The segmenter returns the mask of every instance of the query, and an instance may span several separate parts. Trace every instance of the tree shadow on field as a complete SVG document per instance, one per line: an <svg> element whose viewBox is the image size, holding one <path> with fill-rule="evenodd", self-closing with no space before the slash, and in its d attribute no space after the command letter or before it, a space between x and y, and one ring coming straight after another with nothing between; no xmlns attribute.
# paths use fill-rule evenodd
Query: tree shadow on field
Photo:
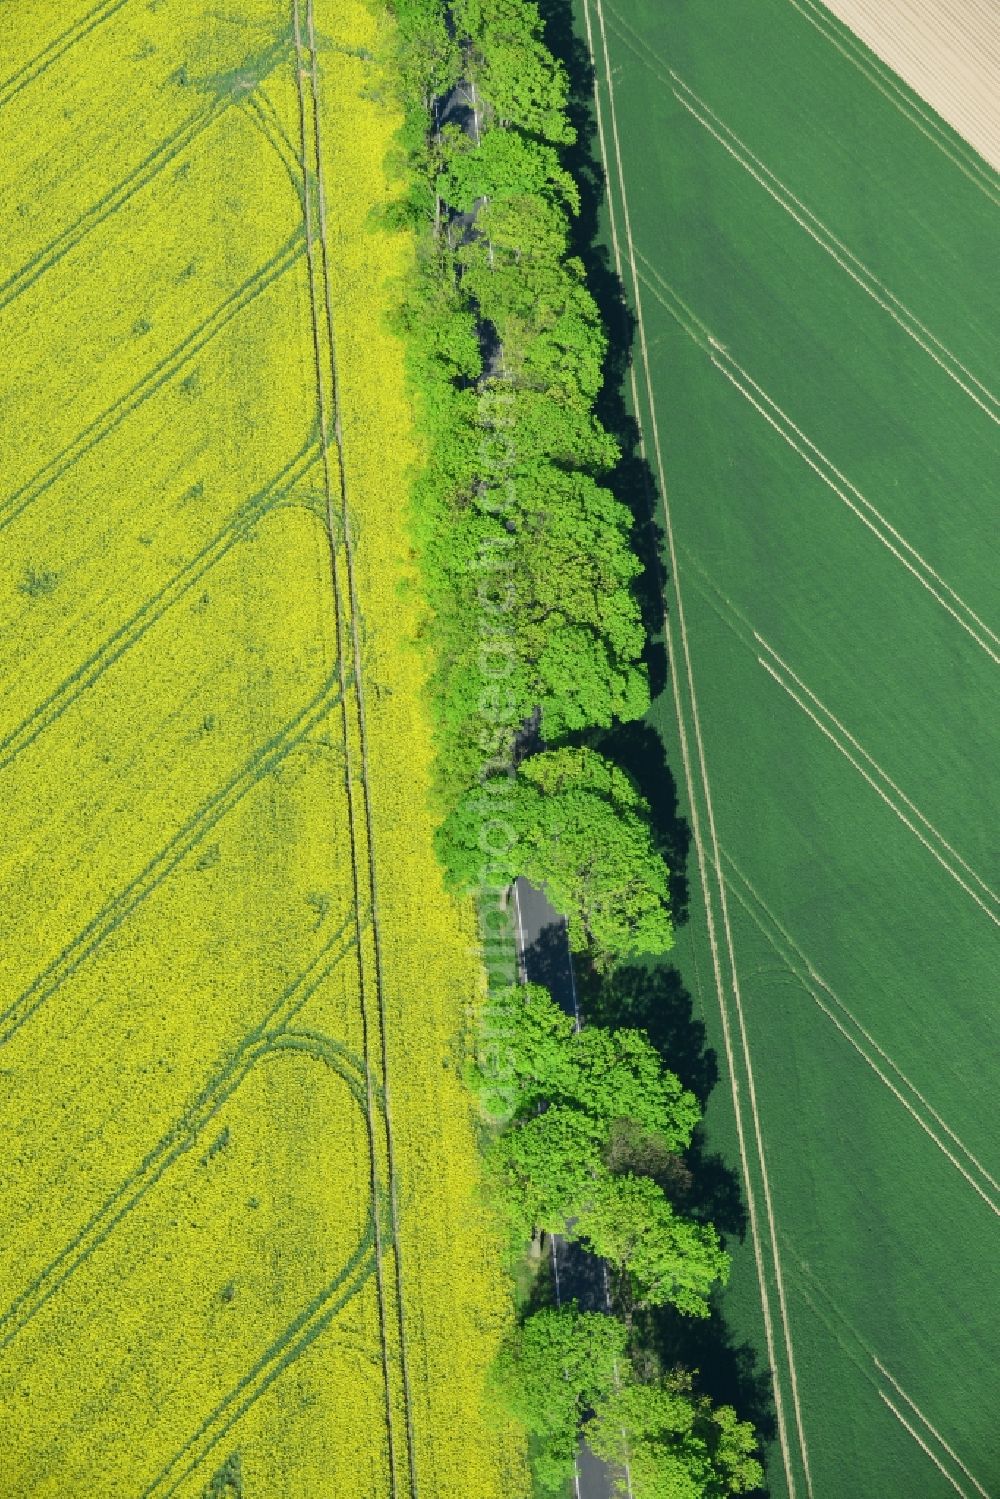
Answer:
<svg viewBox="0 0 1000 1499"><path fill-rule="evenodd" d="M693 1002L677 969L667 962L655 964L621 965L605 977L587 973L581 981L582 997L589 1022L616 1027L634 1027L644 1030L666 1065L697 1098L703 1109L720 1076L716 1052L708 1046L705 1026L693 1014Z"/></svg>
<svg viewBox="0 0 1000 1499"><path fill-rule="evenodd" d="M691 1319L666 1306L637 1315L636 1328L641 1343L664 1369L679 1366L697 1372L697 1388L710 1396L714 1403L733 1406L741 1419L751 1421L761 1443L773 1442L777 1435L770 1372L760 1364L756 1348L748 1342L736 1342L715 1299L708 1319ZM759 1496L767 1496L767 1487L754 1492Z"/></svg>
<svg viewBox="0 0 1000 1499"><path fill-rule="evenodd" d="M564 151L564 160L580 189L580 213L572 223L571 248L585 266L588 288L597 304L608 339L603 385L596 404L597 415L619 445L621 457L613 472L601 479L633 516L632 545L644 569L636 584L646 640L645 659L653 701L664 693L670 668L665 647L663 617L671 603L664 561L664 536L659 517L658 490L653 471L641 451L639 431L625 396L636 340L636 324L607 245L600 239L606 176L598 148L593 71L585 41L576 30L572 0L538 0L548 44L565 65L570 87L569 117L576 132L576 142ZM687 858L691 832L678 810L676 783L666 763L661 741L653 727L634 722L601 737L598 746L629 771L650 803L654 829L671 873L671 904L675 926L684 923L688 914Z"/></svg>
<svg viewBox="0 0 1000 1499"><path fill-rule="evenodd" d="M669 1069L695 1094L703 1108L721 1075L716 1051L708 1045L705 1024L695 1016L692 1000L677 969L667 962L620 966L607 976L585 971L579 981L581 1007L589 1022L615 1027L634 1027L644 1030ZM687 1318L668 1307L635 1313L633 1352L638 1367L652 1374L680 1366L697 1372L697 1387L718 1403L733 1405L741 1419L751 1420L762 1442L774 1440L776 1429L770 1376L752 1344L735 1340L717 1296L707 1320ZM700 1126L682 1160L665 1171L651 1172L680 1211L696 1221L713 1223L725 1240L744 1240L748 1231L748 1218L740 1177L722 1155L709 1149Z"/></svg>
<svg viewBox="0 0 1000 1499"><path fill-rule="evenodd" d="M609 732L594 736L594 746L627 771L649 804L652 831L659 851L664 857L669 873L669 891L671 915L675 928L685 923L689 914L689 889L687 869L691 840L690 826L679 809L677 784L666 759L663 743L655 729L646 722L639 721L618 725Z"/></svg>
<svg viewBox="0 0 1000 1499"><path fill-rule="evenodd" d="M637 328L609 249L600 239L605 211L605 175L598 142L592 63L578 20L578 0L537 0L548 46L565 65L570 87L570 115L577 139L562 155L580 190L580 212L573 224L571 250L585 266L588 287L598 306L609 339L596 415L618 442L622 458L604 482L633 515L632 544L644 568L637 590L648 642L646 659L654 701L664 692L670 667L664 643L663 614L671 606L656 478L642 453L638 429L627 398ZM588 1022L644 1028L665 1062L704 1105L720 1078L720 1066L678 970L668 962L625 965L604 977L577 963L579 1003ZM699 1371L698 1386L716 1400L733 1405L742 1419L752 1420L762 1442L773 1440L776 1430L770 1377L752 1343L735 1341L718 1297L707 1320L684 1318L670 1308L642 1314L637 1326L637 1357L663 1369L679 1365ZM662 740L650 723L623 725L589 740L629 772L650 805L654 835L671 871L671 899L675 926L688 920L688 865L692 833L678 806L677 785L666 762ZM721 1155L711 1153L700 1128L680 1168L665 1184L680 1208L694 1218L712 1221L725 1237L742 1240L747 1233L747 1216L740 1178Z"/></svg>
<svg viewBox="0 0 1000 1499"><path fill-rule="evenodd" d="M664 585L663 532L658 518L657 487L651 467L641 453L638 428L624 396L637 332L634 319L608 247L600 241L600 226L605 194L605 175L598 148L593 85L594 76L586 44L575 28L572 0L538 0L548 46L565 65L570 87L569 113L577 141L562 152L564 163L574 177L580 192L580 213L571 225L571 250L585 266L588 288L597 303L609 341L603 369L604 383L596 403L596 414L621 447L621 458L612 474L601 478L633 516L632 544L644 567L637 588L647 638L646 659L653 699L659 697L666 685L668 665L663 636Z"/></svg>

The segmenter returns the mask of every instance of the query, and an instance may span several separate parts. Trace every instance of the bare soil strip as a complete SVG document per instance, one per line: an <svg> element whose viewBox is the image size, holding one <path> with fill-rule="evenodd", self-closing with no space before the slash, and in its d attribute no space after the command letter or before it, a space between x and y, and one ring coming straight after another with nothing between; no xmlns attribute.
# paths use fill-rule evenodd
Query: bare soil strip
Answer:
<svg viewBox="0 0 1000 1499"><path fill-rule="evenodd" d="M889 67L967 141L995 171L1000 171L1000 9L993 0L825 0L825 8L845 24Z"/></svg>

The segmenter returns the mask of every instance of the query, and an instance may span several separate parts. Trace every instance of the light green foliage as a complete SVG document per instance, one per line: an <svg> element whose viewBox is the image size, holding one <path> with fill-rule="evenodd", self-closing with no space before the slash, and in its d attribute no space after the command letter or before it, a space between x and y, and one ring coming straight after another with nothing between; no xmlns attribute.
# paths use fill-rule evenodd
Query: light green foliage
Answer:
<svg viewBox="0 0 1000 1499"><path fill-rule="evenodd" d="M551 146L531 140L512 131L496 129L486 132L478 146L464 136L458 136L446 158L446 166L439 183L440 194L449 205L462 212L471 211L481 197L501 200L532 195L562 203L575 212L579 206L578 190L571 176L560 166L558 154Z"/></svg>
<svg viewBox="0 0 1000 1499"><path fill-rule="evenodd" d="M615 1465L628 1463L630 1490L622 1479L617 1492L623 1496L630 1491L633 1499L722 1499L756 1490L763 1481L763 1470L755 1455L755 1435L751 1424L739 1421L731 1406L713 1407L707 1397L692 1393L690 1376L677 1372L650 1386L626 1380L595 1402L596 1412L585 1431L593 1451Z"/></svg>
<svg viewBox="0 0 1000 1499"><path fill-rule="evenodd" d="M581 1312L572 1304L531 1314L510 1339L497 1360L496 1375L503 1403L538 1441L532 1468L541 1493L559 1493L570 1473L581 1430L592 1450L617 1468L621 1476L615 1492L637 1499L725 1499L757 1489L764 1480L751 1424L739 1421L731 1406L714 1406L708 1397L694 1391L691 1375L679 1369L651 1383L641 1383L628 1357L626 1329L609 1315Z"/></svg>
<svg viewBox="0 0 1000 1499"><path fill-rule="evenodd" d="M552 400L589 405L596 397L602 384L606 339L596 304L586 287L581 262L571 257L554 266L542 256L526 253L517 245L499 248L487 237L493 217L493 202L482 208L483 237L472 240L458 251L466 288L475 296L483 317L493 325L503 347L504 381L546 391ZM519 197L497 204L497 218L505 211L542 200ZM528 232L546 233L547 226L538 214L529 215ZM516 224L510 222L503 227L516 230Z"/></svg>
<svg viewBox="0 0 1000 1499"><path fill-rule="evenodd" d="M573 1038L571 1075L568 1080L580 1106L609 1125L625 1119L655 1137L667 1151L676 1152L687 1148L701 1112L695 1096L683 1088L676 1076L667 1070L645 1034L637 1030L611 1030L598 1026L588 1026Z"/></svg>
<svg viewBox="0 0 1000 1499"><path fill-rule="evenodd" d="M612 1145L622 1124L667 1154L687 1147L699 1115L697 1101L664 1066L642 1032L589 1027L578 1032L540 985L498 995L486 1017L488 1034L502 1038L500 1059L512 1122L489 1148L489 1165L496 1203L513 1230L525 1240L541 1229L578 1239L615 1266L629 1295L649 1306L669 1302L691 1315L705 1315L712 1284L727 1277L728 1261L713 1228L678 1217L660 1186L649 1178L615 1174L608 1163ZM482 1073L483 1083L494 1084L494 1074Z"/></svg>
<svg viewBox="0 0 1000 1499"><path fill-rule="evenodd" d="M539 984L519 984L492 994L483 1016L481 1030L491 1038L490 1072L479 1073L479 1084L492 1084L494 1066L502 1067L511 1115L524 1115L543 1101L566 1094L560 1085L569 1068L568 1058L574 1043L574 1021L552 999L547 989Z"/></svg>
<svg viewBox="0 0 1000 1499"><path fill-rule="evenodd" d="M623 1325L603 1314L580 1312L574 1303L555 1309L544 1309L525 1319L499 1357L496 1371L503 1399L513 1414L539 1442L533 1465L536 1482L542 1493L560 1493L572 1468L581 1422L591 1409L607 1402L615 1388L616 1377L625 1357L626 1334Z"/></svg>
<svg viewBox="0 0 1000 1499"><path fill-rule="evenodd" d="M479 642L467 632L468 612L492 606L502 613L504 636L510 647L503 692L512 700L511 722L521 722L540 707L543 733L549 740L591 725L610 726L615 719L638 717L649 703L645 670L637 663L643 644L643 631L631 585L640 567L627 544L628 516L623 507L589 477L549 467L511 483L515 504L495 489L476 494L472 504L455 515L447 531L430 535L426 554L442 584L434 600L442 605L437 628L450 647L439 665L438 689L450 723L480 716L485 685ZM501 504L512 513L507 518L495 513Z"/></svg>
<svg viewBox="0 0 1000 1499"><path fill-rule="evenodd" d="M606 1141L615 1122L627 1120L657 1138L666 1150L676 1152L687 1147L701 1112L696 1099L667 1069L644 1033L629 1029L611 1030L594 1024L579 1031L541 985L518 986L495 997L484 1020L489 1035L504 1037L504 1072L510 1088L511 1113L524 1117L546 1102L571 1107L588 1115Z"/></svg>
<svg viewBox="0 0 1000 1499"><path fill-rule="evenodd" d="M631 519L624 507L587 475L552 470L545 485L527 482L519 488L521 512L518 531L519 595L526 649L534 657L544 653L545 623L553 614L593 634L624 676L633 675L639 684L633 688L642 704L648 699L642 674L635 664L643 647L644 634L631 586L642 568L627 543ZM628 717L637 703L615 703L616 716ZM627 698L629 686L620 689Z"/></svg>
<svg viewBox="0 0 1000 1499"><path fill-rule="evenodd" d="M653 844L646 817L647 804L623 772L592 750L566 749L543 752L524 762L506 791L503 810L515 838L507 854L506 874L512 879L518 875L545 886L555 907L567 917L573 949L587 949L596 965L607 967L624 955L666 952L672 945L667 868ZM488 789L467 794L444 823L439 841L446 861L458 882L473 880L480 863L479 826L490 801Z"/></svg>
<svg viewBox="0 0 1000 1499"><path fill-rule="evenodd" d="M503 125L510 125L558 144L569 144L575 137L566 115L568 92L565 70L545 46L538 8L531 0L454 0L451 9L458 30L473 41L466 64L475 79L483 100Z"/></svg>
<svg viewBox="0 0 1000 1499"><path fill-rule="evenodd" d="M393 63L403 93L416 95L425 111L429 111L435 98L443 94L461 77L462 59L459 46L447 24L445 9L437 0L395 0L394 7L397 23L397 48ZM426 135L426 120L418 115L417 122Z"/></svg>
<svg viewBox="0 0 1000 1499"><path fill-rule="evenodd" d="M638 1302L647 1306L673 1305L688 1315L703 1317L709 1313L709 1296L716 1283L726 1284L730 1261L712 1225L696 1223L677 1215L661 1188L649 1178L614 1174L606 1170L596 1174L572 1232L626 1277Z"/></svg>
<svg viewBox="0 0 1000 1499"><path fill-rule="evenodd" d="M501 1133L489 1150L488 1163L495 1201L506 1221L524 1242L538 1231L565 1232L568 1220L579 1214L592 1195L595 1181L606 1172L601 1159L602 1133L596 1122L580 1110L553 1105Z"/></svg>
<svg viewBox="0 0 1000 1499"><path fill-rule="evenodd" d="M531 194L523 190L518 193L508 193L483 205L477 218L477 226L493 249L495 265L509 259L524 267L534 263L547 267L556 265L569 254L569 221L561 203L551 195Z"/></svg>
<svg viewBox="0 0 1000 1499"><path fill-rule="evenodd" d="M455 69L455 55L431 0L399 0L404 40L396 80L408 116L403 141L411 174L424 180L424 235L403 318L412 381L428 443L428 463L415 483L415 540L428 601L440 808L445 814L475 785L484 764L508 759L518 726L538 710L545 740L641 717L650 703L642 656L645 636L634 590L639 567L630 547L631 515L598 481L618 459L618 447L592 412L603 378L606 338L580 262L569 254L571 217L578 209L578 191L555 149L571 141L565 75L545 48L537 8L524 0L463 0L451 10L462 75L477 91L479 130L474 140L449 123L438 133L428 101ZM487 592L510 590L502 628L512 658L501 689L490 681L477 626L490 608ZM477 325L497 337L503 356L487 378L477 338ZM476 233L469 238L446 229L449 212L477 209ZM504 402L499 432L491 432L488 409L493 399ZM411 138L422 116L423 141Z"/></svg>

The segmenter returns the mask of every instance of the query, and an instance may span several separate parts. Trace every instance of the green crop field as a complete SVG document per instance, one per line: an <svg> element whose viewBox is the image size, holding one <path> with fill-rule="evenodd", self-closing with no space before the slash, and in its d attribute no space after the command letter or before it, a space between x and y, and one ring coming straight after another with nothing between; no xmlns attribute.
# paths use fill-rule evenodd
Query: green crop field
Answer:
<svg viewBox="0 0 1000 1499"><path fill-rule="evenodd" d="M606 236L637 317L633 391L660 494L670 680L654 711L691 825L691 917L680 935L678 965L719 1057L722 1077L709 1105L709 1138L744 1178L749 1222L724 1307L737 1339L749 1339L775 1375L775 1434L768 1455L772 1499L968 1499L1000 1492L1000 1441L991 1391L1000 1320L994 1268L1000 1222L1000 1149L994 1117L1000 871L996 855L1000 639L996 557L1000 289L995 276L1000 180L814 0L580 0L578 22L592 44L610 203Z"/></svg>

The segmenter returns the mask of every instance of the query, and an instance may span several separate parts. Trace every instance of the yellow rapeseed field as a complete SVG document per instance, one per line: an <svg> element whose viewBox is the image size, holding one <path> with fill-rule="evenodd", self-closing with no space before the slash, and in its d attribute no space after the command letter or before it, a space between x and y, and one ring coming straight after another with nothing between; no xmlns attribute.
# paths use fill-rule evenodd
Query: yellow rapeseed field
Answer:
<svg viewBox="0 0 1000 1499"><path fill-rule="evenodd" d="M393 189L383 165L398 122L380 96L378 60L391 26L382 3L332 0L106 0L89 8L13 0L0 28L0 347L4 371L0 428L0 911L0 1496L63 1499L383 1499L495 1499L524 1490L519 1440L488 1409L483 1378L509 1314L494 1241L477 1201L477 1161L459 1039L482 985L468 918L444 894L427 811L430 751L406 518L408 476L419 459L388 310L413 246L378 226Z"/></svg>

